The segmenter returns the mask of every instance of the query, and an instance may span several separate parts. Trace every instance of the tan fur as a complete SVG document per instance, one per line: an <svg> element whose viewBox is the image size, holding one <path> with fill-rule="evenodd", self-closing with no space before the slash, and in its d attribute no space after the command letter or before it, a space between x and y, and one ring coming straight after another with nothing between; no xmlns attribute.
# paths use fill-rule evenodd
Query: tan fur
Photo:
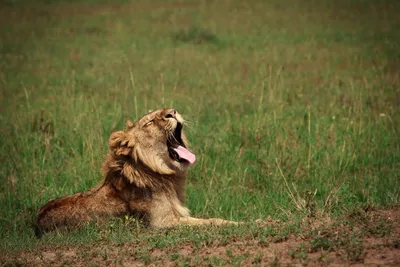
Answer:
<svg viewBox="0 0 400 267"><path fill-rule="evenodd" d="M180 114L171 109L163 109L149 113L134 123L127 121L125 130L112 133L109 139L109 153L103 165L104 179L101 186L82 193L78 193L74 195L51 200L39 210L36 228L38 236L45 232L58 228L73 228L81 226L91 221L101 221L113 216L122 216L129 215L138 218L147 225L157 227L166 227L180 224L191 225L232 223L221 219L198 219L191 217L188 209L184 206L186 171L190 164L186 162L179 162L171 159L168 152L167 141L178 125L184 122ZM182 134L182 142L187 146L186 137ZM166 116L173 113L173 117Z"/></svg>

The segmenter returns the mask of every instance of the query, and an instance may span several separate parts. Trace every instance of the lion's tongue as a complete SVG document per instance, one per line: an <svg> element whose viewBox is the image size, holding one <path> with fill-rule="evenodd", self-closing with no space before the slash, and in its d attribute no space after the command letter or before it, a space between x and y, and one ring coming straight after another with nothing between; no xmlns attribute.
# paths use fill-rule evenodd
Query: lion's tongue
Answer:
<svg viewBox="0 0 400 267"><path fill-rule="evenodd" d="M176 151L178 153L179 157L186 160L192 164L194 163L196 159L195 155L188 150L182 146L178 146L177 148L173 148L175 152Z"/></svg>

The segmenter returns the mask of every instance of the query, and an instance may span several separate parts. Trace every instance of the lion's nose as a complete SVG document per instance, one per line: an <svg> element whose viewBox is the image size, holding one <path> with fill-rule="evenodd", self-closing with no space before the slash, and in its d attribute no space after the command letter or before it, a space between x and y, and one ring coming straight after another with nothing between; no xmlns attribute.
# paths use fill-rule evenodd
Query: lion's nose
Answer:
<svg viewBox="0 0 400 267"><path fill-rule="evenodd" d="M176 112L177 114L176 110L172 109L173 110L168 111L165 116L165 118L176 118Z"/></svg>

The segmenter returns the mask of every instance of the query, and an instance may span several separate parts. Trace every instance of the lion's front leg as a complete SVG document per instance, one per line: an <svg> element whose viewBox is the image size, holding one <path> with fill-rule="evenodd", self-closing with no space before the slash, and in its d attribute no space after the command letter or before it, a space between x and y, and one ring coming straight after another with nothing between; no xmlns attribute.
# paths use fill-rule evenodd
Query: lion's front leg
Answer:
<svg viewBox="0 0 400 267"><path fill-rule="evenodd" d="M150 225L157 228L172 227L182 225L196 226L199 225L214 225L218 226L220 225L231 224L238 225L239 223L222 219L216 218L204 219L191 217L188 209L176 198L171 198L164 195L153 195L153 200L149 203L145 204L141 202L129 202L132 207L136 206L145 207L148 211L149 216L150 220Z"/></svg>
<svg viewBox="0 0 400 267"><path fill-rule="evenodd" d="M200 225L217 225L215 226L231 224L237 225L240 223L236 222L222 219L217 218L203 219L191 217L182 217L181 219L180 217L177 224L184 225L189 225L193 226Z"/></svg>

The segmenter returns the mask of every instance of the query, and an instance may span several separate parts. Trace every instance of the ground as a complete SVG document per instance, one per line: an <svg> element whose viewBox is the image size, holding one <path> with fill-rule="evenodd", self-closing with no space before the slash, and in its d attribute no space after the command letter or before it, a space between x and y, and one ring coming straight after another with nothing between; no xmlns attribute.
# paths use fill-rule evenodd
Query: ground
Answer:
<svg viewBox="0 0 400 267"><path fill-rule="evenodd" d="M232 265L279 266L341 266L345 265L360 266L400 266L400 207L386 210L374 210L370 208L362 210L357 210L343 218L334 220L329 218L307 218L298 223L273 221L274 220L258 221L256 226L243 225L239 227L252 229L242 235L221 235L211 239L205 239L199 242L184 240L178 245L152 246L147 242L131 242L115 243L107 241L101 241L91 245L69 246L50 246L43 244L35 248L4 253L0 253L0 264L7 266L13 265L28 266L50 265L55 266L107 266L111 265L126 266L207 266ZM194 236L197 231L214 232L215 228L206 227L190 229ZM286 231L287 225L300 227L302 231ZM159 231L160 235L168 235L170 231L178 231L173 229ZM268 233L260 234L261 229L271 229Z"/></svg>

